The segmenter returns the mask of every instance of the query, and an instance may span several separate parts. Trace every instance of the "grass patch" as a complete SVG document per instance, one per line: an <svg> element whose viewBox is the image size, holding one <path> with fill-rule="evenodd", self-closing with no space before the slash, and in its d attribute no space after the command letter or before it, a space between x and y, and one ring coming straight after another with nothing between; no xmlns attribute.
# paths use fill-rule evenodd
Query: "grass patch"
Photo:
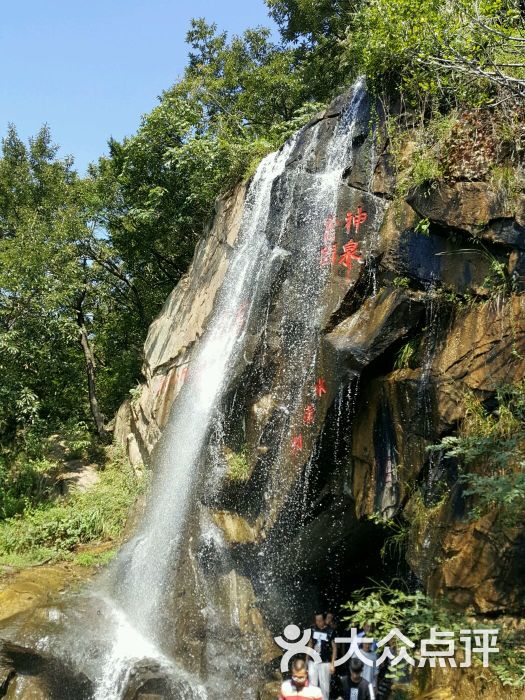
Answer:
<svg viewBox="0 0 525 700"><path fill-rule="evenodd" d="M405 129L396 117L390 117L387 123L387 130L390 140L390 148L397 173L397 196L402 199L406 198L410 192L416 188L430 185L443 179L445 172L444 168L447 152L447 143L457 121L457 114L453 112L445 116L436 114L424 124ZM428 226L425 230L426 220L417 225L422 228L421 233L428 233Z"/></svg>
<svg viewBox="0 0 525 700"><path fill-rule="evenodd" d="M227 478L232 481L239 482L247 481L251 474L251 469L247 455L245 450L238 452L229 449L225 450L225 454L227 462Z"/></svg>
<svg viewBox="0 0 525 700"><path fill-rule="evenodd" d="M95 552L85 551L76 553L71 561L77 565L88 567L102 566L108 564L113 559L116 554L117 548L111 548L103 551Z"/></svg>
<svg viewBox="0 0 525 700"><path fill-rule="evenodd" d="M60 499L52 503L43 503L37 506L27 508L23 513L7 519L0 526L0 564L21 566L65 558L81 545L98 542L116 541L120 538L131 506L144 488L144 480L138 480L130 465L118 456L113 456L101 472L99 482L91 489L82 493L76 493L67 499ZM88 553L80 553L76 556L87 565ZM105 552L97 556L110 556Z"/></svg>

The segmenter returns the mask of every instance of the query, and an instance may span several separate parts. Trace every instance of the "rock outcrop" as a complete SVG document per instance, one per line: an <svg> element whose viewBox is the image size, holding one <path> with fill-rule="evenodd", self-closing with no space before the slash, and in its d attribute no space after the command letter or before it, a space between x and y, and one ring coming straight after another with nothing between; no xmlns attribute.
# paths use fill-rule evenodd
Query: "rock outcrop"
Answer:
<svg viewBox="0 0 525 700"><path fill-rule="evenodd" d="M246 639L260 636L265 663L276 654L268 629L279 632L279 625L312 613L303 598L336 606L377 567L384 534L369 518L404 518L409 524L408 563L426 590L474 613L522 615L524 610L525 578L521 562L525 540L523 530L503 531L495 526L496 513L474 521L467 520L455 463L435 457L427 448L455 432L464 414L464 398L468 392L488 401L500 386L525 380L525 194L510 198L486 182L445 182L417 188L404 201L394 197L395 175L388 149L374 157L377 133L365 105L349 166L339 186L336 219L344 221L346 212L366 212L366 219L354 234L365 263L334 276L324 298L324 331L318 358L324 393L316 408L316 424L304 437L299 455L291 449L285 469L273 474L272 441L280 425L278 387L285 360L279 340L283 296L277 282L270 302L264 342L256 334L229 394L236 396L235 435L224 454L225 474L212 500L201 507L220 534L222 551L215 569L213 592L226 616L218 625L232 624ZM246 185L242 185L218 202L214 222L195 252L194 262L152 325L145 347L141 394L126 402L118 412L115 436L137 468L150 459L207 322L238 234ZM283 591L302 585L294 596L260 603L258 593L262 558L281 574ZM319 119L326 134L311 157L313 168L321 161L340 108L338 102ZM301 243L289 235L279 242L293 257ZM300 198L300 192L286 190L286 171L280 196ZM216 547L208 541L205 558L213 563ZM299 145L296 158L305 156Z"/></svg>

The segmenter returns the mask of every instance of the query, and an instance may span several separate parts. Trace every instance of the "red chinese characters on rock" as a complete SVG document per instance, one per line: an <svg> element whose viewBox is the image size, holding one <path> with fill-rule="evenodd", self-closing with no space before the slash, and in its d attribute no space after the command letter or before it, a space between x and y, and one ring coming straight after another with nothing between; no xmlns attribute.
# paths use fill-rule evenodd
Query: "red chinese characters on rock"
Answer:
<svg viewBox="0 0 525 700"><path fill-rule="evenodd" d="M323 247L321 250L321 256L320 263L321 267L331 266L336 264L338 258L337 245L334 243L329 246Z"/></svg>
<svg viewBox="0 0 525 700"><path fill-rule="evenodd" d="M325 226L323 239L326 244L334 242L336 237L336 229L337 221L334 215L330 215L325 222Z"/></svg>
<svg viewBox="0 0 525 700"><path fill-rule="evenodd" d="M303 438L302 434L298 434L300 435L293 436L292 439L292 451L295 453L303 450Z"/></svg>
<svg viewBox="0 0 525 700"><path fill-rule="evenodd" d="M303 414L303 424L306 426L311 426L315 423L316 408L314 403L308 403L304 409ZM327 393L326 379L320 377L316 380L314 389L316 397L320 398ZM302 434L293 435L291 439L291 449L294 454L303 450L304 443Z"/></svg>
<svg viewBox="0 0 525 700"><path fill-rule="evenodd" d="M355 241L351 240L343 246L343 253L339 259L339 264L346 267L346 276L349 277L352 267L353 260L362 264L362 256L357 253L358 245Z"/></svg>
<svg viewBox="0 0 525 700"><path fill-rule="evenodd" d="M363 210L361 206L359 206L356 214L350 211L347 212L345 222L345 228L347 235L350 235L353 225L355 228L356 235L357 233L358 235L360 226L365 223L368 217L367 212Z"/></svg>
<svg viewBox="0 0 525 700"><path fill-rule="evenodd" d="M339 256L337 244L335 241L336 233L336 226L341 223L331 214L325 222L325 227L323 239L325 245L321 248L320 255L320 264L321 268L338 265L342 266L346 268L346 276L349 277L352 267L353 262L363 263L362 256L358 254L358 243L351 238L343 247L342 254ZM357 235L362 224L366 222L368 215L360 205L355 213L348 211L346 215L344 224L347 235L351 234L353 227Z"/></svg>
<svg viewBox="0 0 525 700"><path fill-rule="evenodd" d="M319 398L323 396L323 395L327 393L326 381L322 378L318 378L315 385L315 392L317 397Z"/></svg>
<svg viewBox="0 0 525 700"><path fill-rule="evenodd" d="M303 423L306 425L313 425L315 418L315 406L311 403L305 407L303 415Z"/></svg>

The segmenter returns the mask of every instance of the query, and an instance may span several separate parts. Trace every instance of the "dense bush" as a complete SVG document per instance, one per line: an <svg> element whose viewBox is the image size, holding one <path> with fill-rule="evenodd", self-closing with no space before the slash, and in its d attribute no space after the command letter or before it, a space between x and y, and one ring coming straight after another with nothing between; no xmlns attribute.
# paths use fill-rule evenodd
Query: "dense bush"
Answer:
<svg viewBox="0 0 525 700"><path fill-rule="evenodd" d="M95 486L84 492L74 493L67 499L58 499L53 502L30 506L22 513L0 523L0 561L6 562L19 561L21 557L29 561L34 561L59 557L83 544L116 540L120 535L127 519L130 507L144 487L144 482L137 479L131 468L123 459L113 458L100 473L100 480Z"/></svg>
<svg viewBox="0 0 525 700"><path fill-rule="evenodd" d="M495 405L489 407L473 395L467 396L465 403L465 417L456 436L448 436L432 449L442 451L446 456L458 459L467 469L459 478L465 486L465 495L472 498L471 514L475 518L491 508L501 508L507 522L521 521L525 508L525 383L500 388L496 393Z"/></svg>

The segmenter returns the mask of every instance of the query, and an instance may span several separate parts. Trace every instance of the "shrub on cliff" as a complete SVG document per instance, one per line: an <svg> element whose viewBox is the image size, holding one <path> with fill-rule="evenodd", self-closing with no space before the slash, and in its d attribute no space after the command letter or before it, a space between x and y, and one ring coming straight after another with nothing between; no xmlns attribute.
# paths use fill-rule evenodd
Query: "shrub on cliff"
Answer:
<svg viewBox="0 0 525 700"><path fill-rule="evenodd" d="M460 478L465 487L465 494L470 500L470 514L477 518L489 509L501 508L505 524L516 524L522 521L525 510L525 383L502 387L496 392L495 405L487 406L471 394L465 398L465 417L460 426L458 436L446 436L433 450L443 451L446 456L457 458L466 470Z"/></svg>

